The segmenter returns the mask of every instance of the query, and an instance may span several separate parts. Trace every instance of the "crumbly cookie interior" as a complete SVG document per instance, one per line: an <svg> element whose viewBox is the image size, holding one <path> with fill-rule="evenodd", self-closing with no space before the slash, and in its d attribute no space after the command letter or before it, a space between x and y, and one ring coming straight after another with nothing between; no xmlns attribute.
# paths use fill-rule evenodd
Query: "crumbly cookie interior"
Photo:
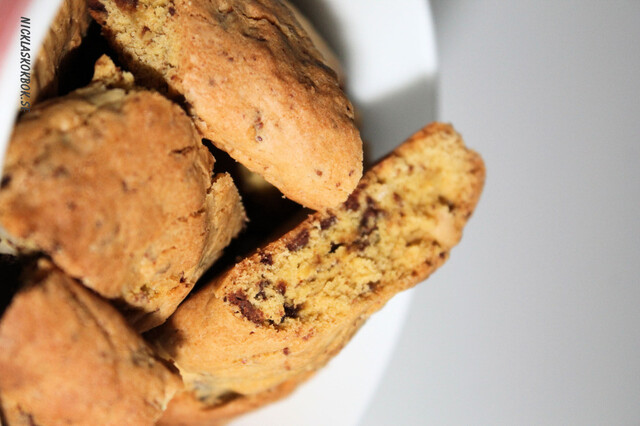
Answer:
<svg viewBox="0 0 640 426"><path fill-rule="evenodd" d="M123 47L124 54L131 58L144 58L144 65L135 61L130 61L130 65L135 66L136 77L160 85L162 80L157 73L168 75L171 69L176 66L177 60L172 53L170 46L169 34L173 31L171 16L172 0L155 0L154 1L132 2L126 1L106 2L102 3L97 1L91 2L90 9L97 21L104 25L106 21L113 30L113 35L118 45ZM129 11L135 11L135 13L123 13L122 9Z"/></svg>
<svg viewBox="0 0 640 426"><path fill-rule="evenodd" d="M328 320L339 321L357 299L370 297L379 289L392 294L401 289L406 281L414 277L417 265L424 263L434 266L443 262L448 255L448 251L461 237L460 220L466 220L467 206L459 205L469 194L460 193L459 188L473 187L476 176L469 169L468 152L455 149L461 142L456 138L451 138L441 145L425 147L421 150L406 150L396 153L374 172L369 174L341 208L329 210L312 218L295 234L290 236L285 250L272 252L267 249L260 253L260 280L256 282L256 269L250 268L234 277L233 284L225 289L226 302L239 308L239 313L257 324L286 329L295 323Z"/></svg>

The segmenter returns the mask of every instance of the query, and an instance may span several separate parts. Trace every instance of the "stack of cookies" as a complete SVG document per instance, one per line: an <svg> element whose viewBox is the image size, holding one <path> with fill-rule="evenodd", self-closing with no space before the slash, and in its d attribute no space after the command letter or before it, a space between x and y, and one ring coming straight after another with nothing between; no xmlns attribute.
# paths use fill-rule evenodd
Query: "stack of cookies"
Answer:
<svg viewBox="0 0 640 426"><path fill-rule="evenodd" d="M477 203L484 181L484 165L449 124L433 123L415 134L363 175L362 144L354 119L354 111L328 58L313 43L308 24L278 0L66 0L46 42L59 48L44 61L42 101L18 119L9 145L0 186L0 251L0 367L0 419L3 424L219 424L289 393L338 353L368 317L395 295L425 279L447 259ZM63 94L66 57L83 37L86 52L106 38L108 45L94 63L92 80Z"/></svg>

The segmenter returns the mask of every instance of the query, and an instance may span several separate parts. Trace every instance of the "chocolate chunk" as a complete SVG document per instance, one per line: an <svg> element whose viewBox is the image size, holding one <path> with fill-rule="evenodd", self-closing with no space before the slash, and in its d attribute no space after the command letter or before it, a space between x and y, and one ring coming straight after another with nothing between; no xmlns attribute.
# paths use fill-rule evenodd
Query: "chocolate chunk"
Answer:
<svg viewBox="0 0 640 426"><path fill-rule="evenodd" d="M362 217L359 226L359 231L361 236L366 236L371 234L377 227L377 220L378 216L382 214L383 210L379 209L376 204L374 200L367 196L367 204L368 206L362 215Z"/></svg>
<svg viewBox="0 0 640 426"><path fill-rule="evenodd" d="M359 209L360 205L358 200L359 192L360 191L356 190L350 195L343 205L345 205L344 206L346 210L355 211Z"/></svg>
<svg viewBox="0 0 640 426"><path fill-rule="evenodd" d="M130 11L135 11L137 8L138 4L138 0L115 0L116 6L121 9L123 10Z"/></svg>
<svg viewBox="0 0 640 426"><path fill-rule="evenodd" d="M370 244L369 240L366 238L359 238L354 241L351 246L352 247L359 251L362 251L367 248Z"/></svg>
<svg viewBox="0 0 640 426"><path fill-rule="evenodd" d="M454 203L442 196L439 196L438 198L438 202L447 206L450 213L451 212L456 208L456 207Z"/></svg>
<svg viewBox="0 0 640 426"><path fill-rule="evenodd" d="M359 226L359 231L361 235L365 236L371 234L377 227L377 217L379 213L377 209L370 207L368 207L363 214Z"/></svg>
<svg viewBox="0 0 640 426"><path fill-rule="evenodd" d="M276 290L281 294L284 295L286 292L287 285L286 284L284 281L279 281L276 286Z"/></svg>
<svg viewBox="0 0 640 426"><path fill-rule="evenodd" d="M273 259L271 254L269 253L261 253L260 263L268 265L273 265Z"/></svg>
<svg viewBox="0 0 640 426"><path fill-rule="evenodd" d="M264 322L264 315L262 311L249 302L246 294L243 291L239 290L234 293L227 295L229 303L238 306L242 315L247 319L255 324L260 325Z"/></svg>
<svg viewBox="0 0 640 426"><path fill-rule="evenodd" d="M267 280L263 280L258 283L259 292L256 294L255 299L260 300L266 300L266 294L264 291L265 287L267 287L271 283Z"/></svg>
<svg viewBox="0 0 640 426"><path fill-rule="evenodd" d="M327 218L321 220L320 225L321 230L325 230L329 228L334 224L335 224L337 220L336 216L332 215Z"/></svg>
<svg viewBox="0 0 640 426"><path fill-rule="evenodd" d="M281 319L281 323L287 318L291 318L293 319L298 318L299 312L302 308L301 305L297 305L285 304L284 307L285 314L284 315Z"/></svg>
<svg viewBox="0 0 640 426"><path fill-rule="evenodd" d="M92 11L100 13L102 12L106 12L106 8L103 3L102 4L100 0L88 0L87 4L89 9Z"/></svg>
<svg viewBox="0 0 640 426"><path fill-rule="evenodd" d="M263 123L260 111L257 111L256 113L256 117L254 123L254 128L256 131L261 129L264 127L264 123Z"/></svg>
<svg viewBox="0 0 640 426"><path fill-rule="evenodd" d="M380 282L381 281L374 281L376 282L371 282L367 283L369 290L374 292L379 288Z"/></svg>
<svg viewBox="0 0 640 426"><path fill-rule="evenodd" d="M241 397L242 397L242 395L238 393L231 391L229 391L222 394L218 397L218 403L223 404L228 403Z"/></svg>
<svg viewBox="0 0 640 426"><path fill-rule="evenodd" d="M176 11L174 7L172 6L171 5L168 9L170 15L173 16L175 15Z"/></svg>
<svg viewBox="0 0 640 426"><path fill-rule="evenodd" d="M12 179L12 176L10 175L6 175L4 176L3 176L1 181L0 182L0 189L3 189L7 187L10 183Z"/></svg>
<svg viewBox="0 0 640 426"><path fill-rule="evenodd" d="M444 204L449 210L451 212L455 210L456 206L453 202L447 199L441 195L441 196L438 197L438 201L440 204Z"/></svg>
<svg viewBox="0 0 640 426"><path fill-rule="evenodd" d="M286 346L283 350L284 355L288 356L290 352L289 348L287 347Z"/></svg>
<svg viewBox="0 0 640 426"><path fill-rule="evenodd" d="M308 245L309 239L309 231L306 229L304 229L286 245L287 249L292 252L298 251Z"/></svg>

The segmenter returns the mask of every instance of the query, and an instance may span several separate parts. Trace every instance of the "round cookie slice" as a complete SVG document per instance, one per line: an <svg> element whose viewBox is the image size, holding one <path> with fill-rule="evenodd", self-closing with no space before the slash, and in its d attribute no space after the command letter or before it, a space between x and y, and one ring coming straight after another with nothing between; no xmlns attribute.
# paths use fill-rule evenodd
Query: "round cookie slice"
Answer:
<svg viewBox="0 0 640 426"><path fill-rule="evenodd" d="M277 0L135 0L91 0L90 13L103 26L105 34L137 77L156 87L168 87L169 92L180 96L202 135L251 170L260 174L289 198L311 209L331 208L344 201L355 187L362 174L362 142L355 125L353 107L341 89L335 72L330 68L289 9Z"/></svg>
<svg viewBox="0 0 640 426"><path fill-rule="evenodd" d="M485 176L484 165L479 155L465 147L462 139L450 125L435 123L421 130L366 173L353 194L339 207L315 213L282 237L240 262L189 297L164 325L150 332L150 338L161 356L172 362L179 370L191 395L182 394L171 402L166 415L175 418L191 411L196 421L217 420L272 400L286 387L290 389L321 367L344 346L369 316L378 310L395 294L420 282L442 265L462 236L462 231L480 198Z"/></svg>
<svg viewBox="0 0 640 426"><path fill-rule="evenodd" d="M16 126L7 154L0 190L0 224L19 248L46 252L57 266L103 296L115 300L138 330L146 330L163 322L186 296L200 276L221 254L223 249L244 226L245 216L239 194L228 174L213 174L214 159L200 139L189 117L177 106L159 94L134 88L132 75L119 72L108 58L102 57L96 65L95 80L90 86L41 104L21 119Z"/></svg>

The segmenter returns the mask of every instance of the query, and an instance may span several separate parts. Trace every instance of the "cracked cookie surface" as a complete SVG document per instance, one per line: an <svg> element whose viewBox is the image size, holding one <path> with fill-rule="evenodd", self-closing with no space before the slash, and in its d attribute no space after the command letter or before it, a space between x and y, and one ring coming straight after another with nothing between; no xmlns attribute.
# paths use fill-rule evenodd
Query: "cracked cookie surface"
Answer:
<svg viewBox="0 0 640 426"><path fill-rule="evenodd" d="M134 88L131 75L116 72L114 64L104 57L97 62L95 80L90 86L41 104L21 119L16 126L8 149L0 193L0 222L17 247L48 253L56 265L105 297L115 300L138 330L145 330L163 322L186 296L202 273L215 261L244 224L245 216L239 195L228 174L213 175L214 159L201 142L191 121L182 110L159 94Z"/></svg>
<svg viewBox="0 0 640 426"><path fill-rule="evenodd" d="M227 0L140 0L133 2L110 0L93 0L90 5L91 14L104 28L104 32L132 70L150 85L165 88L182 99L202 135L254 172L259 173L289 198L313 209L335 206L346 199L362 175L362 142L355 126L353 108L339 86L338 79L289 10L282 3L272 0L231 1Z"/></svg>

